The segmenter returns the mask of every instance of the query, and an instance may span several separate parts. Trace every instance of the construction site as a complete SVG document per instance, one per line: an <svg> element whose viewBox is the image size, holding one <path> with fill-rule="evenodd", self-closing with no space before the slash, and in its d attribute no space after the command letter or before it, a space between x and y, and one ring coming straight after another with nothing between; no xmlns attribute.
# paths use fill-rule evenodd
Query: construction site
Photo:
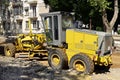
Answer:
<svg viewBox="0 0 120 80"><path fill-rule="evenodd" d="M55 8L51 6L50 1L44 2L47 0L7 0L3 0L0 9L0 46L0 80L119 80L120 73L120 40L119 27L118 30L114 27L113 27L117 18L117 14L118 6L115 6L116 11L115 13L116 15L109 23L104 10L102 16L102 23L99 21L100 26L96 25L97 21L93 22L90 15L86 20L90 18L87 24L83 23L84 19L80 17L81 15L74 6L79 7L77 2L71 2L77 4L72 7L76 9L76 11L70 12L64 11L60 11L56 9L56 11L50 11ZM89 6L96 7L90 4L95 2L90 1ZM115 5L119 3L115 0ZM107 6L110 4L104 4ZM96 16L91 13L94 17ZM117 33L112 31L117 31ZM83 4L80 5L84 6ZM101 10L107 9L106 8ZM62 8L62 6L59 7ZM88 1L87 4L88 6Z"/></svg>
<svg viewBox="0 0 120 80"><path fill-rule="evenodd" d="M120 61L119 40L119 36L112 36L111 34L104 32L92 30L82 29L80 29L78 25L73 25L73 21L74 17L71 13L65 12L53 12L49 13L44 13L40 14L42 20L45 33L36 34L32 32L31 25L30 27L31 21L29 21L29 33L27 34L21 33L23 34L18 34L17 36L1 37L1 43L0 47L1 51L0 62L0 80L118 80L120 68L120 64L119 59Z"/></svg>

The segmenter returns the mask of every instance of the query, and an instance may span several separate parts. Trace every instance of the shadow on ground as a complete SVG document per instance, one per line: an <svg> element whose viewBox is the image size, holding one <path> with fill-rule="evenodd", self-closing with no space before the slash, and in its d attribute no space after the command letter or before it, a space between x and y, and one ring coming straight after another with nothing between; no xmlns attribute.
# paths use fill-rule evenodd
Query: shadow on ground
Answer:
<svg viewBox="0 0 120 80"><path fill-rule="evenodd" d="M32 63L32 61L26 64L25 65L23 61L16 62L12 61L13 62L0 62L0 80L81 80L79 79L84 80L86 80L86 77L84 76L72 74L69 74L69 73L65 71L59 72L58 73L55 71L54 71L49 67L44 66L40 64L37 64L34 60Z"/></svg>
<svg viewBox="0 0 120 80"><path fill-rule="evenodd" d="M109 69L110 71L110 67L102 66L95 66L94 73L99 74L103 73L110 72Z"/></svg>

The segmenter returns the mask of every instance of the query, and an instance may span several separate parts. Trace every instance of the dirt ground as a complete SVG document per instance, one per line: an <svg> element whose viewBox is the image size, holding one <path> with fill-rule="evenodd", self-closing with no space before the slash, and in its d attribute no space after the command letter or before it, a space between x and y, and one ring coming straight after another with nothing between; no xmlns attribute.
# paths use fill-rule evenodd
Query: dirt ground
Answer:
<svg viewBox="0 0 120 80"><path fill-rule="evenodd" d="M60 72L56 72L51 69L48 64L47 59L43 60L25 60L17 58L7 57L0 55L0 80L119 80L120 72L120 52L116 52L118 53L113 53L112 56L112 60L113 64L109 70L105 70L104 68L99 69L94 71L94 73L90 75L79 75L73 70L64 70Z"/></svg>
<svg viewBox="0 0 120 80"><path fill-rule="evenodd" d="M113 66L112 64L111 68L120 68L120 52L115 52L117 53L113 53L112 56L112 60Z"/></svg>

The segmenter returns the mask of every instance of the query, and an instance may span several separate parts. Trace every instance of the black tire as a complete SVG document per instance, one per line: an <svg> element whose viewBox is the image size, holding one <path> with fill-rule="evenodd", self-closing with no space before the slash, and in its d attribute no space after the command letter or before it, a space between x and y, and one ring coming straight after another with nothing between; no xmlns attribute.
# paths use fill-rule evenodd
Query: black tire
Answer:
<svg viewBox="0 0 120 80"><path fill-rule="evenodd" d="M5 56L9 57L13 57L15 54L15 48L14 44L10 43L6 44L6 46L4 48L4 52Z"/></svg>
<svg viewBox="0 0 120 80"><path fill-rule="evenodd" d="M71 58L70 62L69 67L70 68L74 69L80 73L89 74L91 74L94 70L94 64L90 57L85 54L81 53L76 55L75 55Z"/></svg>
<svg viewBox="0 0 120 80"><path fill-rule="evenodd" d="M60 70L64 69L68 67L68 63L67 65L68 62L67 55L60 50L56 49L52 49L54 50L50 50L48 56L48 63L51 68L52 66L52 69L60 71L58 70ZM56 60L55 61L55 59L56 59ZM58 59L59 60L57 60L57 59ZM58 61L58 64L57 62ZM56 63L55 64L55 62L56 62Z"/></svg>

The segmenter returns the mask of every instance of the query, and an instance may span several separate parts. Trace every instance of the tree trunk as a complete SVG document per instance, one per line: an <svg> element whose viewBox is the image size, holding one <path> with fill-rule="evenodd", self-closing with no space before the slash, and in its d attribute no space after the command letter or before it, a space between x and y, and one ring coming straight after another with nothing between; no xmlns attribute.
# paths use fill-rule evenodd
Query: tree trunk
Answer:
<svg viewBox="0 0 120 80"><path fill-rule="evenodd" d="M118 0L114 0L114 14L110 22L111 27L112 29L118 17L119 10L118 7Z"/></svg>
<svg viewBox="0 0 120 80"><path fill-rule="evenodd" d="M107 28L106 31L107 32L112 34L112 28Z"/></svg>
<svg viewBox="0 0 120 80"><path fill-rule="evenodd" d="M102 16L103 24L106 28L105 32L106 31L111 33L112 31L112 30L111 26L107 18L106 10L103 10L102 12Z"/></svg>
<svg viewBox="0 0 120 80"><path fill-rule="evenodd" d="M92 20L90 16L89 23L90 28L88 29L92 30Z"/></svg>
<svg viewBox="0 0 120 80"><path fill-rule="evenodd" d="M102 18L104 26L105 24L106 30L107 32L112 33L112 30L115 23L117 19L119 11L118 6L118 0L114 0L114 14L110 22L109 22L107 18L107 14L105 9L103 9L102 14Z"/></svg>

